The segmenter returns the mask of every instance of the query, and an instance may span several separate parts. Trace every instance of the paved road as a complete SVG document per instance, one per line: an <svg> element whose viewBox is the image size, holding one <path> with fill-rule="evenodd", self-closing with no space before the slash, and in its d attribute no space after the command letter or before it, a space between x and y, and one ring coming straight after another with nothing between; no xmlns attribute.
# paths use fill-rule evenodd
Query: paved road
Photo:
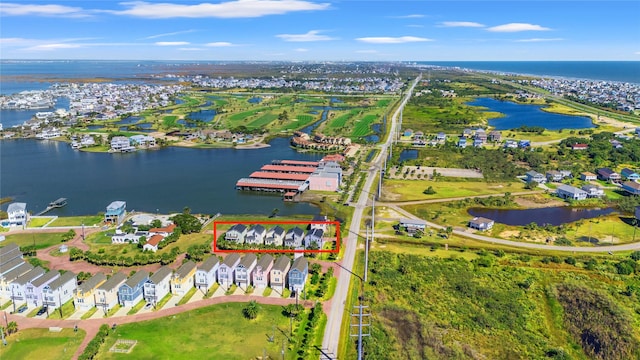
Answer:
<svg viewBox="0 0 640 360"><path fill-rule="evenodd" d="M353 270L353 267L357 243L357 234L359 233L363 212L366 207L369 196L368 189L371 189L376 176L376 173L382 164L388 148L393 140L393 136L400 112L411 97L414 87L420 80L421 76L419 76L410 87L400 105L392 116L389 133L386 142L381 145L380 151L373 162L374 166L369 169L367 178L363 188L367 190L362 191L356 204L354 214L350 224L349 232L344 239L345 249L344 256L341 265L346 269L345 273L338 277L337 285L324 334L322 347L326 353L334 360L338 351L339 340L345 340L340 338L342 320L345 313L345 301L347 297L350 282L351 278L347 272Z"/></svg>

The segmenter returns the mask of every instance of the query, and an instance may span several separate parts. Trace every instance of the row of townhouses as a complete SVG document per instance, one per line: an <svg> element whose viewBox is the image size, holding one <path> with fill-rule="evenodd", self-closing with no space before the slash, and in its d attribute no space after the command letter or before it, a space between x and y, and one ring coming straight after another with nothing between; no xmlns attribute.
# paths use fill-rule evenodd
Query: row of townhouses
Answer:
<svg viewBox="0 0 640 360"><path fill-rule="evenodd" d="M595 173L587 172L580 173L579 179L585 181L591 181L600 180L609 182L620 186L622 190L632 195L640 195L640 174L628 168L624 168L618 173L609 168L598 168ZM556 192L558 196L565 199L579 200L604 196L604 191L601 187L591 184L586 184L579 188L568 185L558 185ZM547 182L559 182L567 178L572 178L571 172L567 170L558 171L554 170L547 171L545 175L532 170L525 173L526 183L536 183L543 184Z"/></svg>
<svg viewBox="0 0 640 360"><path fill-rule="evenodd" d="M238 244L284 246L298 249L303 247L307 249L314 247L318 249L322 249L324 242L324 235L327 229L327 224L310 224L310 230L305 234L304 230L297 226L285 231L285 229L279 226L274 226L268 230L263 226L259 224L253 225L249 227L243 224L237 224L232 226L225 234L225 240Z"/></svg>

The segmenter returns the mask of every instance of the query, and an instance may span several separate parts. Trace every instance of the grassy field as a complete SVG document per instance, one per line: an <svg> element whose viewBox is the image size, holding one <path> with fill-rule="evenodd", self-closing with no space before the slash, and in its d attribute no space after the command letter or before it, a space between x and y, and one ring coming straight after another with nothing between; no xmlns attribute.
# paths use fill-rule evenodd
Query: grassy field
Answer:
<svg viewBox="0 0 640 360"><path fill-rule="evenodd" d="M31 217L31 218L28 225L29 228L39 228L45 225L53 219L53 217Z"/></svg>
<svg viewBox="0 0 640 360"><path fill-rule="evenodd" d="M19 246L28 246L35 245L36 249L41 249L49 247L61 243L64 233L41 233L21 234L17 234L7 235L5 241L3 241L3 245L9 243L15 243Z"/></svg>
<svg viewBox="0 0 640 360"><path fill-rule="evenodd" d="M56 360L71 359L76 350L82 341L86 334L84 330L80 329L76 332L71 329L64 329L60 332L49 332L48 329L24 329L8 337L7 340L8 345L0 347L0 359L6 360L13 359L39 359Z"/></svg>
<svg viewBox="0 0 640 360"><path fill-rule="evenodd" d="M496 194L508 192L519 192L524 190L524 185L519 182L493 182L475 181L471 180L467 181L452 181L442 180L438 181L420 180L384 180L383 185L383 201L407 201L412 200L435 199L481 195ZM430 186L434 189L435 194L427 195L422 192Z"/></svg>
<svg viewBox="0 0 640 360"><path fill-rule="evenodd" d="M54 227L61 226L80 226L83 224L86 226L91 226L99 224L103 221L104 217L100 213L100 215L85 216L65 217L59 217L48 226Z"/></svg>
<svg viewBox="0 0 640 360"><path fill-rule="evenodd" d="M252 359L262 355L265 348L271 359L281 358L280 351L284 337L280 331L275 330L275 343L267 342L267 334L272 335L275 327L288 333L289 319L282 314L282 307L276 306L260 305L261 309L256 320L247 320L242 314L243 303L230 303L207 307L159 319L136 323L119 325L115 333L110 335L98 354L98 359L156 359L165 358L170 353L172 359ZM137 340L138 343L130 354L119 354L107 352L117 339ZM287 349L285 359L296 359L294 352Z"/></svg>

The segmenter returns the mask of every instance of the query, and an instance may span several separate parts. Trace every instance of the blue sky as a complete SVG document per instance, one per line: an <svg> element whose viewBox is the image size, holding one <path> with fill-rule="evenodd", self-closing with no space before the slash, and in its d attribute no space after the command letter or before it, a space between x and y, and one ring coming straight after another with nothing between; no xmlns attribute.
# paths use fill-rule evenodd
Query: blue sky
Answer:
<svg viewBox="0 0 640 360"><path fill-rule="evenodd" d="M91 1L22 0L0 2L0 59L79 59L186 60L335 60L398 61L555 60L640 60L640 1L518 1L429 1L305 0L141 1Z"/></svg>

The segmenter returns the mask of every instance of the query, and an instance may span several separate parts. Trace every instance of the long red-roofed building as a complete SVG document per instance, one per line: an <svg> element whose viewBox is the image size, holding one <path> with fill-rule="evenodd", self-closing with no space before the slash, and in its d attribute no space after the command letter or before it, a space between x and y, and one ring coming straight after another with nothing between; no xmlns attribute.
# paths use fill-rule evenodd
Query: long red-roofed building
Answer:
<svg viewBox="0 0 640 360"><path fill-rule="evenodd" d="M305 181L309 178L310 174L306 174L284 173L272 172L256 171L251 174L249 178L265 179L284 180Z"/></svg>
<svg viewBox="0 0 640 360"><path fill-rule="evenodd" d="M312 166L301 166L279 165L265 165L260 169L263 171L279 172L292 173L306 173L310 174L314 172L317 168Z"/></svg>

